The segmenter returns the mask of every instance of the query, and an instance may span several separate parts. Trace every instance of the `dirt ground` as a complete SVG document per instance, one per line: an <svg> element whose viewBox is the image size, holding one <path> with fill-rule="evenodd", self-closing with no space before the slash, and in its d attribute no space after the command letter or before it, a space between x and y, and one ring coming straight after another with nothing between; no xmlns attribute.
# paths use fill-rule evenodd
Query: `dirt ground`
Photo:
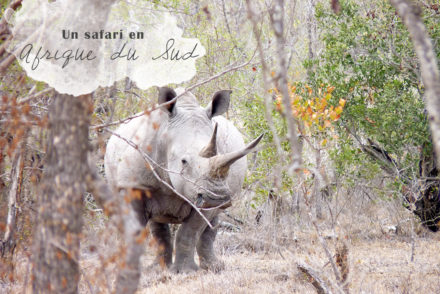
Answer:
<svg viewBox="0 0 440 294"><path fill-rule="evenodd" d="M307 222L290 225L278 225L276 235L271 226L259 227L254 224L250 226L244 226L238 231L223 230L219 232L215 246L217 254L225 262L225 269L218 273L201 270L187 274L173 274L168 271L150 267L154 260L155 246L151 239L141 260L142 272L138 293L176 293L183 294L210 293L316 293L315 289L305 275L296 268L298 263L305 264L314 270L329 285L335 285L335 278L330 264L316 233ZM334 257L336 245L343 241L348 247L348 288L351 293L440 293L440 233L431 233L424 230L411 234L406 230L388 233L383 225L378 226L374 216L369 217L370 224L349 226L341 218L340 226L345 228L345 233L322 230L322 234L330 252ZM105 220L86 222L81 251L80 266L81 272L80 293L109 293L115 280L116 266L115 261L120 254L118 234L107 227ZM0 283L0 293L30 293L30 248L20 248L17 255L15 273L13 281ZM332 287L333 293L339 293ZM350 214L348 220L354 217Z"/></svg>
<svg viewBox="0 0 440 294"><path fill-rule="evenodd" d="M281 245L259 242L243 233L223 233L218 235L217 251L227 267L218 274L202 270L191 274L172 274L167 271L153 271L148 269L154 258L154 249L149 248L142 261L142 275L138 293L177 293L182 294L211 293L317 293L314 288L303 274L299 272L296 266L298 262L307 264L320 274L323 279L334 280L331 267L314 233L302 234L288 245L288 239ZM387 236L374 240L366 240L346 241L349 251L349 288L351 293L440 293L440 244L436 235L415 239L414 260L411 262L412 248L411 241L397 236ZM99 273L98 252L83 260L81 264L84 273L92 273L94 267ZM81 293L89 293L90 289L83 280ZM327 240L330 250L334 248L333 240ZM106 290L94 288L98 293Z"/></svg>

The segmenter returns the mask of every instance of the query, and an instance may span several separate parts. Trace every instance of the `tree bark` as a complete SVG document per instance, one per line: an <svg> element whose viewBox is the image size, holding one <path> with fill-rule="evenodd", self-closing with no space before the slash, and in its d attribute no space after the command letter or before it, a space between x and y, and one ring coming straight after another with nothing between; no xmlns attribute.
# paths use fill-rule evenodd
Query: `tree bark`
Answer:
<svg viewBox="0 0 440 294"><path fill-rule="evenodd" d="M14 238L14 234L16 227L16 222L18 211L18 207L17 203L22 191L23 175L25 152L24 150L25 146L25 140L20 144L21 146L16 150L12 166L11 173L11 180L9 192L8 197L8 211L6 223L6 229L4 234L3 239L0 243L0 253L2 258L8 255L8 253L13 253L16 244Z"/></svg>
<svg viewBox="0 0 440 294"><path fill-rule="evenodd" d="M410 34L420 65L422 80L425 87L425 103L428 114L429 124L431 129L435 153L437 160L437 167L440 168L440 76L437 64L438 64L432 43L427 33L421 17L422 10L419 7L407 0L390 0L391 3L395 8L397 12L402 19Z"/></svg>
<svg viewBox="0 0 440 294"><path fill-rule="evenodd" d="M77 293L79 277L79 267L78 262L79 256L80 236L82 228L82 215L83 195L85 191L85 176L88 170L87 159L87 153L89 149L88 137L90 112L91 108L89 96L75 97L68 95L57 94L50 108L49 115L49 131L46 150L46 164L43 176L43 180L39 202L40 206L38 212L38 224L35 235L33 263L33 292L38 293Z"/></svg>
<svg viewBox="0 0 440 294"><path fill-rule="evenodd" d="M42 183L37 201L39 205L37 220L37 226L34 238L32 262L32 287L34 293L78 293L79 271L79 248L83 221L82 220L83 196L86 189L86 178L89 173L89 167L87 158L90 148L88 138L89 133L90 117L93 107L90 94L78 97L56 93L52 103L49 108L49 121L46 151L46 158ZM85 27L89 22L97 29L104 28L112 5L115 0L96 1L78 0L68 2L63 20L67 27L73 20ZM100 45L95 43L88 48L97 53ZM90 70L99 71L98 67Z"/></svg>

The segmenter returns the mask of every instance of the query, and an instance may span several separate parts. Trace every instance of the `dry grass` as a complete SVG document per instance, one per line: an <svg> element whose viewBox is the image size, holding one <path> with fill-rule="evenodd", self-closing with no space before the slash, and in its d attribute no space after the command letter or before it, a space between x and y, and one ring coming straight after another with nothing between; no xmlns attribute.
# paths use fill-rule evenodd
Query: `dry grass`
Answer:
<svg viewBox="0 0 440 294"><path fill-rule="evenodd" d="M142 274L139 293L173 293L178 292L182 294L208 293L212 294L219 293L316 293L314 289L296 269L296 262L303 262L310 265L326 279L333 279L332 272L323 252L318 243L316 235L312 232L301 233L291 244L280 245L260 243L245 233L227 233L219 234L217 250L226 265L226 269L218 274L205 271L200 271L195 273L175 275L165 271L152 271L147 267L153 262L153 248L148 249L142 260ZM440 245L436 236L416 240L415 259L411 263L411 244L404 238L396 236L385 236L374 240L360 240L352 241L348 240L350 273L349 278L349 288L352 293L440 293ZM82 261L83 271L90 273L101 271L96 255ZM89 293L83 282L82 287L83 293ZM333 241L329 239L329 246L333 249Z"/></svg>
<svg viewBox="0 0 440 294"><path fill-rule="evenodd" d="M200 271L194 273L174 275L165 270L150 270L149 265L153 262L155 247L150 245L142 258L142 275L138 293L211 293L317 293L314 288L296 268L298 262L308 264L326 280L334 281L334 276L329 263L319 242L317 233L312 228L306 216L296 216L286 215L280 219L281 226L268 222L256 226L254 219L254 211L240 215L240 208L236 208L231 213L241 217L246 222L238 232L222 231L218 234L216 249L219 256L226 264L226 269L219 273ZM349 288L351 293L440 293L440 235L428 232L415 225L412 216L397 203L389 202L367 202L343 209L333 227L326 214L326 219L319 222L319 226L331 252L334 254L337 243L336 237L345 241L349 251ZM120 253L118 249L119 241L118 234L113 230L106 227L106 222L100 217L87 220L80 264L82 273L80 293L107 293L115 278L116 258ZM29 260L25 253L30 251L21 248L16 258L15 278L14 282L0 284L0 293L30 293L30 289L23 291L24 282L29 280ZM398 225L399 229L397 233L387 231L387 225ZM411 236L414 236L414 260L411 262L412 250ZM418 234L412 234L413 226ZM232 222L228 217L223 219Z"/></svg>

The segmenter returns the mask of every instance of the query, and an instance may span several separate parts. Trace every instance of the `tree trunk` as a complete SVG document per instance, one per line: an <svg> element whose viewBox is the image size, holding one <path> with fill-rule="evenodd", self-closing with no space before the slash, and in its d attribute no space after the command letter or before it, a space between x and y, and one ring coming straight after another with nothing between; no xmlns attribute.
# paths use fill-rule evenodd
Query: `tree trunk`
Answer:
<svg viewBox="0 0 440 294"><path fill-rule="evenodd" d="M429 124L431 129L435 153L437 160L437 167L440 167L440 75L438 70L436 57L431 40L430 40L420 16L422 12L419 7L407 0L390 0L391 4L393 5L405 24L409 32L420 64L422 80L425 87L425 102L429 120Z"/></svg>
<svg viewBox="0 0 440 294"><path fill-rule="evenodd" d="M46 162L39 201L40 205L38 212L38 224L35 235L33 263L33 292L38 293L77 293L79 277L79 255L80 237L82 226L82 213L83 195L85 191L85 176L88 170L87 159L87 153L89 149L88 134L89 128L90 96L75 97L68 95L57 94L50 108L49 115L49 131L46 149Z"/></svg>

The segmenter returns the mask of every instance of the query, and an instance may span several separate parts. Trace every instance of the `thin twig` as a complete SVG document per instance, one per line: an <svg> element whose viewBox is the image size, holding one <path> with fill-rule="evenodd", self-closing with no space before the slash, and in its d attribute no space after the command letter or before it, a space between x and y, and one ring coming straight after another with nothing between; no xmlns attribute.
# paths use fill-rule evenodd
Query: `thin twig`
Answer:
<svg viewBox="0 0 440 294"><path fill-rule="evenodd" d="M23 104L29 101L39 97L46 94L51 93L49 92L53 91L53 88L48 88L41 91L31 95L29 95L20 99L18 102L19 104Z"/></svg>
<svg viewBox="0 0 440 294"><path fill-rule="evenodd" d="M284 36L284 0L278 0L274 2L274 6L270 17L273 30L275 35L278 58L278 73L275 82L278 86L282 95L282 101L285 108L285 116L287 121L288 133L288 137L290 144L292 157L291 170L298 171L302 165L302 147L298 139L296 130L299 126L299 123L298 123L290 110L291 104L288 87L287 76L287 65L286 56L284 48L285 41Z"/></svg>

